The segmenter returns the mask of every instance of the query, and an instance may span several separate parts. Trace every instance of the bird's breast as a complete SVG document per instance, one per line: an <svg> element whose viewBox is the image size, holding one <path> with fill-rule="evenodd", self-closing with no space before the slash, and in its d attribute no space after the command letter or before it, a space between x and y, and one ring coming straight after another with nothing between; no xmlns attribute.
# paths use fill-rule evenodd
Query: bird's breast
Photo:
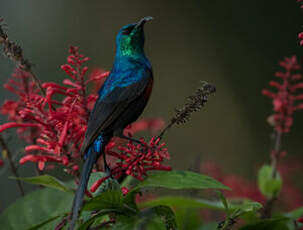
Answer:
<svg viewBox="0 0 303 230"><path fill-rule="evenodd" d="M150 78L150 79L146 88L144 92L144 98L148 100L151 94L153 86L153 78Z"/></svg>
<svg viewBox="0 0 303 230"><path fill-rule="evenodd" d="M128 64L129 63L124 63L124 65L120 65L112 70L111 74L108 77L104 83L103 87L100 89L99 93L99 97L102 99L117 87L121 88L126 87L133 84L138 82L145 78L147 78L145 79L151 78L152 73L151 71L147 66L140 63L132 63L132 65ZM151 88L152 86L152 81L151 83ZM149 91L151 90L150 88Z"/></svg>

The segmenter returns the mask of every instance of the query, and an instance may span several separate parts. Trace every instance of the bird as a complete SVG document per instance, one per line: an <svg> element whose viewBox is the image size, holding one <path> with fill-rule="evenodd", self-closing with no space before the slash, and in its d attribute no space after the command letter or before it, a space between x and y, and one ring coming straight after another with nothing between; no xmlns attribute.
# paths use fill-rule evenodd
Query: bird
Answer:
<svg viewBox="0 0 303 230"><path fill-rule="evenodd" d="M119 31L116 37L116 48L113 66L108 76L98 92L98 97L89 117L85 136L80 151L84 159L80 180L73 202L71 214L71 219L68 230L74 230L83 201L87 185L93 166L100 156L103 155L105 172L110 174L110 169L106 162L105 147L112 137L115 136L126 139L130 139L137 142L137 140L123 135L123 131L125 127L137 120L145 108L151 94L153 86L153 74L151 64L144 51L144 40L145 42L144 27L145 23L154 18L147 16L137 22L123 26Z"/></svg>

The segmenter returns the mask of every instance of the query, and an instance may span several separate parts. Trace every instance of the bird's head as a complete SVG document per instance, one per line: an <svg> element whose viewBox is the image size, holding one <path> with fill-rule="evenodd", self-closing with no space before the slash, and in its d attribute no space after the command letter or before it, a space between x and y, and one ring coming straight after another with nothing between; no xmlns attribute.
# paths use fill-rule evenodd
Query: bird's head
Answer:
<svg viewBox="0 0 303 230"><path fill-rule="evenodd" d="M142 18L139 22L127 25L122 27L118 33L117 37L116 38L116 44L117 54L120 56L124 56L135 57L139 55L144 53L143 49L144 45L144 32L143 28L145 23L148 21L152 20L153 18L149 16Z"/></svg>

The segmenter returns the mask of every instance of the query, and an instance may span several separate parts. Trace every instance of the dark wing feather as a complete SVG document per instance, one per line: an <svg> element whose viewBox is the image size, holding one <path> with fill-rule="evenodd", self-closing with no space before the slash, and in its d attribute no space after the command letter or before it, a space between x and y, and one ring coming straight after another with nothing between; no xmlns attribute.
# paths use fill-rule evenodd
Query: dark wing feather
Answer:
<svg viewBox="0 0 303 230"><path fill-rule="evenodd" d="M151 79L150 77L144 77L137 82L132 84L125 87L117 87L112 90L106 97L101 100L97 100L96 104L90 116L87 129L83 143L81 149L81 153L84 154L87 149L93 142L97 137L101 131L109 127L123 113L130 103L138 97L142 95L148 84ZM147 73L151 75L151 72Z"/></svg>

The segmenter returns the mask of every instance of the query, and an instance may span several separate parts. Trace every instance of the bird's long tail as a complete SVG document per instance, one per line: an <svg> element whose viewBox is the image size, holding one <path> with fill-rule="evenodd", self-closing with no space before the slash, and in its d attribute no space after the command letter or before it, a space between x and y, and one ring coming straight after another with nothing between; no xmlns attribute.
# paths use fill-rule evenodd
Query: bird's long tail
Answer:
<svg viewBox="0 0 303 230"><path fill-rule="evenodd" d="M72 211L72 216L69 228L69 230L74 230L74 229L79 213L81 207L83 202L85 192L87 185L93 166L97 159L99 154L95 152L93 147L90 147L88 151L86 159L81 173L80 182L77 189L73 202Z"/></svg>
<svg viewBox="0 0 303 230"><path fill-rule="evenodd" d="M94 164L98 159L100 155L105 154L105 147L110 140L112 136L112 133L107 133L106 135L103 131L89 147L84 156L84 160L85 160L82 170L80 180L73 202L71 215L71 221L68 230L74 230L79 213L83 202L84 196L90 175ZM104 164L105 168L109 168L108 167L105 161L105 155L104 156Z"/></svg>

